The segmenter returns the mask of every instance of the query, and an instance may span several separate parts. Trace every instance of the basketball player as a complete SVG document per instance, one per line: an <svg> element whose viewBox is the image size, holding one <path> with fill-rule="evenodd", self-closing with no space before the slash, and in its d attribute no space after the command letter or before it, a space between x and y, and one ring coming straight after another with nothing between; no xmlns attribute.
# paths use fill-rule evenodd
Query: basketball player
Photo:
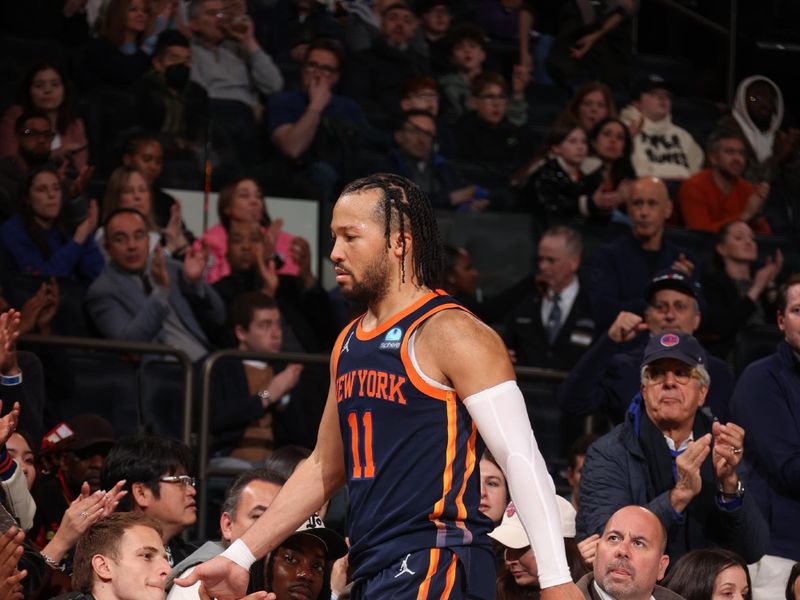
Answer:
<svg viewBox="0 0 800 600"><path fill-rule="evenodd" d="M396 175L376 174L347 185L335 206L331 226L335 244L331 254L338 283L346 296L368 304L367 313L349 325L339 337L331 357L331 386L314 453L292 476L267 512L237 541L220 556L197 568L181 585L202 579L211 596L224 600L241 597L247 586L249 565L273 549L342 485L347 484L351 503L350 556L355 599L409 598L494 598L494 561L486 534L493 526L480 512L478 461L482 450L475 427L506 474L516 505L537 557L543 600L582 599L567 568L554 488L536 444L506 350L497 334L436 289L441 271L441 243L430 203L415 184Z"/></svg>

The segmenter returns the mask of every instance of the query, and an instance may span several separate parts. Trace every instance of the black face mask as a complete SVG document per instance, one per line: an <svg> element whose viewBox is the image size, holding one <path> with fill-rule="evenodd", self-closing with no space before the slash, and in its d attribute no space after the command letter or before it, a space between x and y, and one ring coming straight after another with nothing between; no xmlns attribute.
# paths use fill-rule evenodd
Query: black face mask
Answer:
<svg viewBox="0 0 800 600"><path fill-rule="evenodd" d="M182 91L185 87L190 77L190 67L184 64L174 64L166 67L164 74L165 81L168 87L177 91Z"/></svg>

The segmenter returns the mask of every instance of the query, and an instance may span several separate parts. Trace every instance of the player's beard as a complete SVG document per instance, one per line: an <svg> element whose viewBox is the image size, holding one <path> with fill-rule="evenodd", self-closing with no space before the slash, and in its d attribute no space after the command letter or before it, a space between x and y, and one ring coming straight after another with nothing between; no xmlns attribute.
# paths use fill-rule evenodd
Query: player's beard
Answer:
<svg viewBox="0 0 800 600"><path fill-rule="evenodd" d="M351 272L353 282L351 289L343 288L342 293L346 298L355 302L367 304L374 303L384 298L389 291L390 271L390 263L388 259L388 252L384 251L376 256L374 260L365 267L363 275L358 281Z"/></svg>

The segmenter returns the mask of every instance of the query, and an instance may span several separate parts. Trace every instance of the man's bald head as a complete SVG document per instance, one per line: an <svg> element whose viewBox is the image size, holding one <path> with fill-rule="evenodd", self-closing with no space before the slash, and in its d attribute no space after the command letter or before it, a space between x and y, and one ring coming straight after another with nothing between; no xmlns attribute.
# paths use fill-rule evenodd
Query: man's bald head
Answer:
<svg viewBox="0 0 800 600"><path fill-rule="evenodd" d="M650 521L658 531L660 535L658 539L660 548L662 553L666 550L668 538L668 533L666 527L656 515L650 510L644 507L637 505L629 505L618 510L608 520L604 529L604 534L612 524L615 524L620 521L626 522L628 515L637 515L636 519L641 519L645 521Z"/></svg>
<svg viewBox="0 0 800 600"><path fill-rule="evenodd" d="M632 232L635 238L645 246L649 240L660 247L661 240L666 222L672 213L672 205L666 185L661 179L647 176L638 178L631 184L627 203L628 213L632 221Z"/></svg>
<svg viewBox="0 0 800 600"><path fill-rule="evenodd" d="M631 185L631 198L635 198L637 194L655 198L661 201L669 201L669 195L667 187L663 180L657 177L651 176L644 176L636 179Z"/></svg>
<svg viewBox="0 0 800 600"><path fill-rule="evenodd" d="M597 552L593 567L595 580L602 589L617 600L649 600L657 581L663 577L669 562L669 557L664 553L667 545L667 532L663 524L655 514L643 507L632 505L621 508L609 518L597 547Z"/></svg>

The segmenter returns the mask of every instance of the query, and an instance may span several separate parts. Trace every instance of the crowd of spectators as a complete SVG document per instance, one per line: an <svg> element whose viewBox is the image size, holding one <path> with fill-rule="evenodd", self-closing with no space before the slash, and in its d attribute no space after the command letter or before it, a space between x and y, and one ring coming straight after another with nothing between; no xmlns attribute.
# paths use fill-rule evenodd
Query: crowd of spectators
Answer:
<svg viewBox="0 0 800 600"><path fill-rule="evenodd" d="M566 372L551 401L566 421L592 415L595 433L562 442L572 449L565 465L561 522L572 573L587 598L800 598L800 374L800 136L778 84L758 73L741 79L730 107L702 124L683 122L672 101L687 89L661 73L634 73L630 47L638 1L382 0L348 2L209 0L67 0L61 3L27 2L8 10L0 34L16 52L16 94L0 104L0 522L0 598L129 598L168 592L173 577L218 554L266 510L296 463L280 468L280 449L313 447L328 388L328 369L314 364L225 358L210 373L210 465L226 474L241 472L221 500L217 539L186 542L197 519L193 450L179 442L182 415L179 403L76 410L75 354L32 341L17 349L19 335L90 337L171 345L189 358L198 389L205 357L219 348L257 353L329 353L340 329L359 311L314 276L310 241L289 232L267 202L270 195L315 199L324 220L344 183L376 171L400 174L418 184L444 219L459 213L497 213L530 225L535 269L492 296L484 295L472 258L482 249L446 246L444 289L501 333L515 365ZM342 515L323 508L251 571L250 593L266 589L284 597L343 598L349 591ZM497 526L498 598L538 598L537 565L498 465L488 453L481 458L481 509ZM218 191L218 224L201 232L187 228L180 190ZM770 345L750 355L751 332L769 333ZM168 598L203 598L200 589L172 587ZM142 368L165 358L127 355L123 362Z"/></svg>

